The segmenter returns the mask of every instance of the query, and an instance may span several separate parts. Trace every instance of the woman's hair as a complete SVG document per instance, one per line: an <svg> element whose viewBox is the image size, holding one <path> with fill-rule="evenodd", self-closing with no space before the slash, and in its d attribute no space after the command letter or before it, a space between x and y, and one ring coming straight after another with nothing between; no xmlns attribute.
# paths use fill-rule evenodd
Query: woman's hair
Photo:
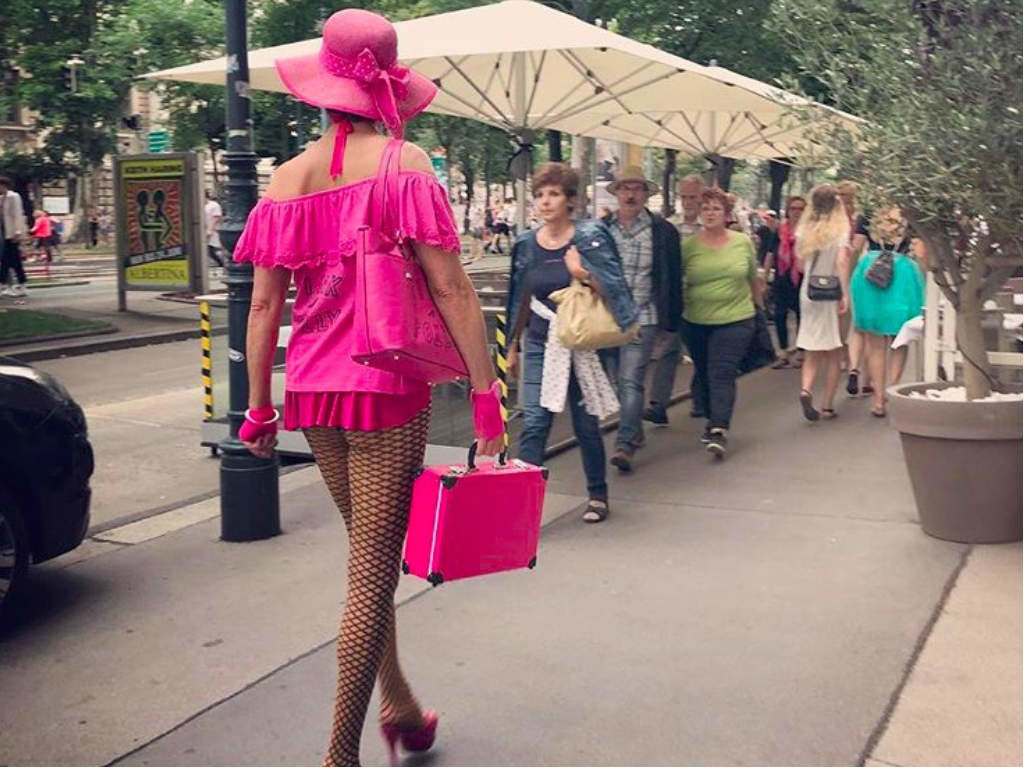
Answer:
<svg viewBox="0 0 1024 768"><path fill-rule="evenodd" d="M327 109L326 111L328 115L333 121L342 120L346 120L351 123L371 123L376 122L371 119L363 116L339 110Z"/></svg>
<svg viewBox="0 0 1024 768"><path fill-rule="evenodd" d="M701 204L716 202L722 206L726 214L727 218L733 211L735 203L735 198L717 186L709 187L703 189L701 195Z"/></svg>
<svg viewBox="0 0 1024 768"><path fill-rule="evenodd" d="M532 178L531 193L535 197L541 188L549 186L558 186L569 200L570 208L574 205L578 193L579 181L579 174L566 163L554 162L542 164L535 172Z"/></svg>
<svg viewBox="0 0 1024 768"><path fill-rule="evenodd" d="M859 188L857 184L850 180L844 180L836 183L836 190L838 194L851 194L856 198Z"/></svg>
<svg viewBox="0 0 1024 768"><path fill-rule="evenodd" d="M836 187L830 184L822 184L815 187L810 194L810 209L803 212L796 233L797 252L801 261L806 262L812 259L818 251L831 245L841 239L849 239L850 225Z"/></svg>
<svg viewBox="0 0 1024 768"><path fill-rule="evenodd" d="M903 242L906 237L908 226L907 222L900 208L894 204L888 204L880 207L872 217L870 228L871 239L875 242L884 245L897 245Z"/></svg>

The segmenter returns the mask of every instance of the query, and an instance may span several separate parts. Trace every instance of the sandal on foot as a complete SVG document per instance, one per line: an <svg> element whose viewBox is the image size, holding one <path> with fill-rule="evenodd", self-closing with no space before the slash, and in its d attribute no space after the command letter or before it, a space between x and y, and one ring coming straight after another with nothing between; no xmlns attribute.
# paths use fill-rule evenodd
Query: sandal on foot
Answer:
<svg viewBox="0 0 1024 768"><path fill-rule="evenodd" d="M819 420L820 416L819 412L813 407L813 397L811 393L806 390L801 390L799 399L803 412L804 417L809 421L814 422Z"/></svg>
<svg viewBox="0 0 1024 768"><path fill-rule="evenodd" d="M783 369L791 367L791 364L788 358L779 358L771 367L772 369L777 370Z"/></svg>
<svg viewBox="0 0 1024 768"><path fill-rule="evenodd" d="M873 408L871 409L871 413L873 417L880 418L886 418L887 414L886 410L883 406L881 409Z"/></svg>
<svg viewBox="0 0 1024 768"><path fill-rule="evenodd" d="M859 373L858 369L851 369L849 373L846 388L847 393L852 397L857 396L860 390L859 383Z"/></svg>
<svg viewBox="0 0 1024 768"><path fill-rule="evenodd" d="M607 517L610 511L606 502L598 499L592 499L588 501L586 509L582 517L583 521L589 523L599 523L604 521Z"/></svg>
<svg viewBox="0 0 1024 768"><path fill-rule="evenodd" d="M838 414L834 409L830 408L826 408L821 410L821 417L827 420L831 420L837 418Z"/></svg>

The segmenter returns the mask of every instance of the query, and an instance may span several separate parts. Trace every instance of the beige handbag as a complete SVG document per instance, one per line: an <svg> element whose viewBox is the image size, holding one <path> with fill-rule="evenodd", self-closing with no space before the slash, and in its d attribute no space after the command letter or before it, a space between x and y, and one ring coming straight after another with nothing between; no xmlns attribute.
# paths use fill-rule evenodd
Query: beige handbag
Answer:
<svg viewBox="0 0 1024 768"><path fill-rule="evenodd" d="M635 340L639 334L639 325L635 324L625 331L621 330L601 296L574 279L568 287L552 292L548 298L558 306L555 320L556 335L562 345L569 349L580 350L592 350L622 346Z"/></svg>

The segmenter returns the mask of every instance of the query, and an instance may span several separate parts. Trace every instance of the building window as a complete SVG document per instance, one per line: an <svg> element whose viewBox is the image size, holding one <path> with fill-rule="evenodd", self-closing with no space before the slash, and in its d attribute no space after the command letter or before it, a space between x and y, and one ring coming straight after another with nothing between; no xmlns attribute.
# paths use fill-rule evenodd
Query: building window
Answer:
<svg viewBox="0 0 1024 768"><path fill-rule="evenodd" d="M17 70L7 67L0 66L0 124L21 124L21 107L15 98L18 75Z"/></svg>

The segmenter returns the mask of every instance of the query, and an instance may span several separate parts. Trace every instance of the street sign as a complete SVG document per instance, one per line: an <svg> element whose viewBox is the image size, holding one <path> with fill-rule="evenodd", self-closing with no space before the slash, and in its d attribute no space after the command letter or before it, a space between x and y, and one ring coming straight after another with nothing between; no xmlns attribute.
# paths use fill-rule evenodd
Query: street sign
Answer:
<svg viewBox="0 0 1024 768"><path fill-rule="evenodd" d="M152 130L148 132L148 148L149 152L154 153L163 152L167 150L169 143L169 135L168 131L164 129Z"/></svg>

